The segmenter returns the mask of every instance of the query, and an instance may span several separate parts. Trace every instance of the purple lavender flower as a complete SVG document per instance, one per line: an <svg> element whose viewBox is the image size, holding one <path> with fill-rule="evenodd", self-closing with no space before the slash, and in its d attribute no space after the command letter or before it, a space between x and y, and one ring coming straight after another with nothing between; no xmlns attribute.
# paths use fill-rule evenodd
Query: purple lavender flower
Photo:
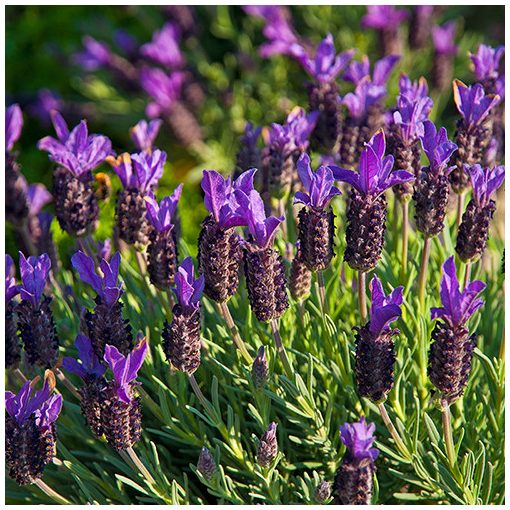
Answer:
<svg viewBox="0 0 510 510"><path fill-rule="evenodd" d="M332 34L330 32L323 41L318 45L315 56L312 60L305 52L299 59L300 63L308 74L317 81L321 83L325 83L335 80L338 74L344 70L355 53L356 50L352 49L336 55L334 43Z"/></svg>
<svg viewBox="0 0 510 510"><path fill-rule="evenodd" d="M78 250L71 259L72 265L77 271L82 281L92 286L103 302L110 306L114 305L119 299L122 294L122 282L118 281L120 262L120 254L117 252L112 258L110 263L103 259L100 264L102 275L97 274L93 260L82 252Z"/></svg>
<svg viewBox="0 0 510 510"><path fill-rule="evenodd" d="M452 56L457 54L458 48L454 43L456 30L456 21L451 21L441 26L436 26L432 28L432 40L434 48L437 54L444 55L448 55Z"/></svg>
<svg viewBox="0 0 510 510"><path fill-rule="evenodd" d="M27 259L23 253L19 251L20 261L20 271L22 284L19 289L21 299L29 302L36 309L40 304L46 282L51 266L51 262L47 254L44 254L39 257L32 256Z"/></svg>
<svg viewBox="0 0 510 510"><path fill-rule="evenodd" d="M111 153L111 142L106 136L98 135L88 135L87 123L83 119L70 133L66 122L58 111L52 111L52 120L58 140L48 136L40 140L38 144L39 149L49 152L51 160L64 167L74 174L77 178L88 174L105 160Z"/></svg>
<svg viewBox="0 0 510 510"><path fill-rule="evenodd" d="M14 145L20 137L23 124L23 118L21 109L18 104L13 104L7 108L6 113L5 136L5 149L7 153L11 152Z"/></svg>
<svg viewBox="0 0 510 510"><path fill-rule="evenodd" d="M164 232L173 229L172 218L176 210L181 195L183 184L180 184L174 191L172 195L163 198L159 204L151 191L145 198L147 210L147 216L149 221L158 232Z"/></svg>
<svg viewBox="0 0 510 510"><path fill-rule="evenodd" d="M41 89L37 95L37 99L29 106L29 113L37 118L47 127L51 122L51 112L54 110L60 111L63 107L63 102L59 96L54 91L47 89Z"/></svg>
<svg viewBox="0 0 510 510"><path fill-rule="evenodd" d="M408 18L409 14L406 10L398 9L393 5L372 5L367 7L367 14L362 18L361 23L362 27L367 28L371 28L380 30L387 28L396 28L404 21Z"/></svg>
<svg viewBox="0 0 510 510"><path fill-rule="evenodd" d="M113 39L117 47L122 50L124 54L131 58L137 56L139 47L136 38L127 31L122 29L118 29L113 34Z"/></svg>
<svg viewBox="0 0 510 510"><path fill-rule="evenodd" d="M200 300L204 286L204 277L202 275L195 279L193 261L190 256L183 261L179 267L178 272L175 278L175 288L172 289L176 297L178 303L183 310L196 310L199 308Z"/></svg>
<svg viewBox="0 0 510 510"><path fill-rule="evenodd" d="M141 55L147 57L156 63L171 68L177 68L183 65L184 58L180 50L179 45L181 34L178 26L172 23L166 23L160 31L156 31L153 36L152 41L141 46L140 51Z"/></svg>
<svg viewBox="0 0 510 510"><path fill-rule="evenodd" d="M29 215L34 216L38 215L44 206L53 200L53 196L42 183L37 183L28 186L26 192L28 208L29 208Z"/></svg>
<svg viewBox="0 0 510 510"><path fill-rule="evenodd" d="M333 488L337 497L335 503L346 505L355 505L370 504L372 493L373 484L374 462L380 452L372 446L374 442L375 423L367 424L363 416L358 423L346 423L340 427L340 438L347 448L341 464L336 474Z"/></svg>
<svg viewBox="0 0 510 510"><path fill-rule="evenodd" d="M173 72L169 74L161 69L145 67L140 71L140 82L142 87L145 91L154 101L148 104L146 108L146 113L148 117L153 118L167 114L171 111L172 106L179 100L186 75L182 72Z"/></svg>
<svg viewBox="0 0 510 510"><path fill-rule="evenodd" d="M99 379L104 375L106 368L101 362L94 352L91 341L86 335L79 334L76 339L74 344L78 352L78 358L66 357L63 358L62 365L65 370L71 373L78 375L82 380L95 379Z"/></svg>
<svg viewBox="0 0 510 510"><path fill-rule="evenodd" d="M294 152L300 154L306 151L309 146L309 138L317 123L319 115L319 111L314 111L307 113L302 107L296 107L288 114L284 128L289 136L290 149Z"/></svg>
<svg viewBox="0 0 510 510"><path fill-rule="evenodd" d="M402 73L399 80L399 92L400 96L406 96L409 100L414 101L428 97L428 87L427 80L421 76L419 80L413 81L404 73Z"/></svg>
<svg viewBox="0 0 510 510"><path fill-rule="evenodd" d="M491 197L502 184L504 180L505 166L498 166L492 169L488 168L483 169L479 163L471 167L466 169L470 177L473 189L473 198L477 207L482 208L486 207L489 204Z"/></svg>
<svg viewBox="0 0 510 510"><path fill-rule="evenodd" d="M100 259L104 259L108 261L110 261L110 260L112 253L112 244L111 240L107 238L103 241L98 241L97 246L97 252L98 256Z"/></svg>
<svg viewBox="0 0 510 510"><path fill-rule="evenodd" d="M499 68L501 59L505 51L505 47L503 45L493 48L487 45L481 44L475 54L470 53L470 58L473 64L474 72L477 79L482 82L491 79L496 80L499 78L500 74Z"/></svg>
<svg viewBox="0 0 510 510"><path fill-rule="evenodd" d="M127 404L131 403L133 398L132 390L139 371L143 363L148 350L147 340L143 339L127 356L122 355L115 346L110 345L106 345L104 359L112 371L114 378L114 382L116 393L120 400Z"/></svg>
<svg viewBox="0 0 510 510"><path fill-rule="evenodd" d="M95 71L103 67L106 67L110 64L112 56L111 51L106 44L98 41L92 37L87 35L83 39L84 51L78 53L74 55L74 62L87 71Z"/></svg>
<svg viewBox="0 0 510 510"><path fill-rule="evenodd" d="M397 55L390 55L376 61L373 68L373 76L370 75L370 61L368 56L364 55L361 61L354 61L350 63L342 77L346 81L348 81L358 85L364 78L369 77L372 84L377 87L385 87L391 72L400 59L401 57Z"/></svg>
<svg viewBox="0 0 510 510"><path fill-rule="evenodd" d="M310 165L310 157L305 153L298 159L297 167L299 176L307 193L303 192L298 192L295 194L294 203L299 203L310 206L314 208L323 209L327 207L333 198L342 193L334 185L335 180L332 172L330 168L326 166L320 166L316 172L313 172Z"/></svg>
<svg viewBox="0 0 510 510"><path fill-rule="evenodd" d="M430 171L437 175L441 173L447 175L454 169L452 167L447 168L448 161L457 148L456 144L448 140L447 130L442 126L438 132L435 125L431 120L427 120L423 123L424 131L420 138L423 150L429 161L429 167Z"/></svg>
<svg viewBox="0 0 510 510"><path fill-rule="evenodd" d="M412 11L410 23L408 32L410 48L414 50L425 47L430 37L430 33L436 13L441 8L440 6L424 5L415 5Z"/></svg>
<svg viewBox="0 0 510 510"><path fill-rule="evenodd" d="M150 153L152 152L154 142L159 132L162 122L160 119L156 119L149 122L142 120L138 122L135 126L130 129L130 136L136 147L139 151Z"/></svg>
<svg viewBox="0 0 510 510"><path fill-rule="evenodd" d="M408 172L399 170L391 172L394 161L393 155L384 156L386 145L384 131L380 129L371 139L362 153L360 157L360 164L357 172L334 166L330 167L336 180L348 183L364 196L370 196L374 199L381 195L385 191L395 185L413 180L414 176Z"/></svg>
<svg viewBox="0 0 510 510"><path fill-rule="evenodd" d="M33 483L42 476L44 467L52 461L56 452L56 442L55 423L61 410L62 404L62 395L52 395L55 380L46 375L43 388L33 395L33 381L27 380L17 394L7 391L5 393L5 404L8 415L6 422L6 464L9 469L9 476L21 485Z"/></svg>
<svg viewBox="0 0 510 510"><path fill-rule="evenodd" d="M403 143L408 146L423 135L423 123L427 118L432 108L433 104L432 100L428 97L421 98L417 100L413 100L407 96L399 95L397 101L398 110L394 112L393 117L394 123L399 127L400 137Z"/></svg>
<svg viewBox="0 0 510 510"><path fill-rule="evenodd" d="M370 284L372 300L370 310L370 321L369 332L375 337L380 336L383 331L388 331L390 323L400 318L402 313L400 308L403 302L403 287L401 286L393 290L389 295L385 296L381 282L375 274Z"/></svg>
<svg viewBox="0 0 510 510"><path fill-rule="evenodd" d="M262 129L261 127L255 127L251 122L247 122L243 134L240 138L240 147L236 156L236 170L233 177L238 177L243 172L253 168L260 168L261 151L259 147L257 147L258 142Z"/></svg>
<svg viewBox="0 0 510 510"><path fill-rule="evenodd" d="M7 303L11 301L18 293L19 295L20 290L16 284L16 280L15 275L16 270L14 262L10 255L6 254L5 257L5 302Z"/></svg>

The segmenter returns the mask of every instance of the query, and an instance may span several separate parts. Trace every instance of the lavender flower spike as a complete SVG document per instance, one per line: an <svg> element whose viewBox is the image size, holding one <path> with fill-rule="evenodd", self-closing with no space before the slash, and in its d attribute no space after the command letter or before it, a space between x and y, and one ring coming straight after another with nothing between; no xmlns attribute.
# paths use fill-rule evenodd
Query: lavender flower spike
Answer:
<svg viewBox="0 0 510 510"><path fill-rule="evenodd" d="M395 28L408 18L409 14L404 9L397 9L392 5L372 5L367 7L367 14L362 19L361 23L364 28L382 29L389 28Z"/></svg>
<svg viewBox="0 0 510 510"><path fill-rule="evenodd" d="M432 28L432 41L436 53L443 55L454 55L457 53L458 49L454 42L456 29L456 23L453 21L447 23L442 26L436 26Z"/></svg>
<svg viewBox="0 0 510 510"><path fill-rule="evenodd" d="M145 91L154 101L149 104L146 109L147 116L151 118L157 117L161 115L168 115L171 111L175 103L179 100L185 77L184 73L180 72L173 72L169 74L161 69L144 67L140 73L140 84Z"/></svg>
<svg viewBox="0 0 510 510"><path fill-rule="evenodd" d="M431 345L429 355L429 367L428 372L431 381L441 393L442 399L449 403L451 403L461 396L467 383L471 368L471 362L475 345L475 335L470 335L466 324L468 320L484 303L478 296L485 288L485 284L478 280L471 282L461 292L456 273L454 257L452 256L443 263L443 274L440 286L440 294L443 307L431 308L431 320L438 319L431 336Z"/></svg>
<svg viewBox="0 0 510 510"><path fill-rule="evenodd" d="M139 121L134 127L130 128L130 136L137 149L151 154L154 142L159 132L162 123L162 119L155 119L148 122L144 120Z"/></svg>
<svg viewBox="0 0 510 510"><path fill-rule="evenodd" d="M504 180L505 168L504 166L498 166L492 169L488 168L482 169L482 167L477 164L468 169L467 172L469 173L473 189L473 198L477 207L482 208L486 207L491 200L491 197L502 184Z"/></svg>
<svg viewBox="0 0 510 510"><path fill-rule="evenodd" d="M399 92L401 96L405 96L412 101L428 97L428 87L427 80L423 76L418 79L420 80L413 81L404 73L402 73L399 80Z"/></svg>
<svg viewBox="0 0 510 510"><path fill-rule="evenodd" d="M336 496L335 503L346 505L355 505L370 504L372 495L374 466L374 462L380 452L372 446L374 442L375 423L367 424L363 416L358 423L346 423L340 427L340 438L347 448L341 464L335 476L334 489Z"/></svg>
<svg viewBox="0 0 510 510"><path fill-rule="evenodd" d="M33 483L43 475L44 467L52 461L56 453L56 441L55 424L62 406L62 395L51 395L55 385L55 379L51 372L46 373L43 388L33 395L33 386L35 381L26 381L17 395L9 391L5 391L5 403L7 414L5 425L5 432L6 440L5 444L6 464L9 470L9 476L20 485L25 485Z"/></svg>
<svg viewBox="0 0 510 510"><path fill-rule="evenodd" d="M5 149L6 153L10 153L12 150L14 145L20 137L23 124L23 118L21 109L18 104L13 104L7 108L6 113L5 136Z"/></svg>
<svg viewBox="0 0 510 510"><path fill-rule="evenodd" d="M38 308L41 300L46 282L51 266L51 262L47 254L44 254L39 257L32 256L27 259L23 253L19 251L20 263L20 269L22 284L19 288L21 299L30 302L34 309Z"/></svg>

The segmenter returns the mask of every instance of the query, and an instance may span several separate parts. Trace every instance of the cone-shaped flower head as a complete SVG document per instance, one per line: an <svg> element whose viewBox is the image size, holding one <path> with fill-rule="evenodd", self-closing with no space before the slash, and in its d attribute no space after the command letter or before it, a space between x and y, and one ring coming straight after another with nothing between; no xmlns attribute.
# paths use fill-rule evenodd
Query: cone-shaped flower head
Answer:
<svg viewBox="0 0 510 510"><path fill-rule="evenodd" d="M271 246L275 237L277 228L284 219L284 216L278 217L266 217L263 200L260 195L256 190L252 190L249 194L245 194L242 190L237 190L235 193L239 204L244 212L246 221L251 235L256 245L261 249L265 249Z"/></svg>
<svg viewBox="0 0 510 510"><path fill-rule="evenodd" d="M140 82L142 87L145 91L154 101L148 104L146 108L147 117L154 118L169 112L174 103L179 99L185 78L184 72L173 72L169 74L161 69L144 67L140 72Z"/></svg>
<svg viewBox="0 0 510 510"><path fill-rule="evenodd" d="M62 366L66 370L77 375L82 379L96 379L100 378L104 375L106 368L101 362L94 352L91 341L87 336L81 334L76 337L75 346L78 351L78 358L66 357L63 358Z"/></svg>
<svg viewBox="0 0 510 510"><path fill-rule="evenodd" d="M21 109L18 104L13 104L7 108L6 113L5 136L5 150L8 154L11 151L14 145L20 137L23 124L23 118Z"/></svg>
<svg viewBox="0 0 510 510"><path fill-rule="evenodd" d="M111 153L111 142L106 136L93 134L89 135L86 121L82 120L70 133L66 122L58 111L52 111L52 120L58 140L49 136L45 137L38 142L38 148L49 153L50 159L69 170L77 177L84 175L89 173L103 162Z"/></svg>
<svg viewBox="0 0 510 510"><path fill-rule="evenodd" d="M493 48L487 45L481 44L475 54L470 53L470 57L473 64L474 72L475 75L478 80L483 81L492 79L497 80L500 78L499 68L501 59L504 53L505 49L503 45Z"/></svg>
<svg viewBox="0 0 510 510"><path fill-rule="evenodd" d="M361 417L360 422L350 423L346 423L340 427L340 438L353 457L358 460L369 459L373 462L378 457L379 453L377 449L372 447L375 440L375 424L373 423L367 424L364 417Z"/></svg>
<svg viewBox="0 0 510 510"><path fill-rule="evenodd" d="M405 9L398 9L393 5L372 5L367 7L367 14L363 16L361 23L362 27L375 29L379 30L391 28L396 28L404 21L408 18L409 14Z"/></svg>
<svg viewBox="0 0 510 510"><path fill-rule="evenodd" d="M399 90L400 96L404 96L412 101L416 101L420 99L428 97L428 87L427 80L421 76L419 80L413 81L404 73L402 73L399 80Z"/></svg>
<svg viewBox="0 0 510 510"><path fill-rule="evenodd" d="M208 480L212 480L215 475L217 471L217 467L214 458L208 448L204 446L201 450L197 464L197 468L204 477Z"/></svg>
<svg viewBox="0 0 510 510"><path fill-rule="evenodd" d="M397 104L398 109L394 112L393 117L394 122L400 127L400 134L405 144L410 144L423 134L423 123L427 118L432 108L433 104L432 100L428 97L420 98L416 100L412 99L408 96L398 95Z"/></svg>
<svg viewBox="0 0 510 510"><path fill-rule="evenodd" d="M220 174L213 170L204 170L201 186L205 195L204 202L205 206L219 226L225 229L246 225L245 213L240 206L237 200L236 190L248 195L253 189L253 180L256 169L250 169L243 173L232 183L230 176L226 179Z"/></svg>
<svg viewBox="0 0 510 510"><path fill-rule="evenodd" d="M172 195L163 198L159 204L158 203L152 192L150 192L148 196L145 197L147 212L147 218L154 228L159 232L164 232L173 229L172 218L176 210L181 195L183 184L180 184L174 191Z"/></svg>
<svg viewBox="0 0 510 510"><path fill-rule="evenodd" d="M454 328L463 327L470 317L484 304L483 300L476 297L487 287L484 283L478 280L472 281L461 291L456 272L454 257L452 256L445 261L442 267L442 275L440 287L440 293L441 301L443 306L438 308L431 308L431 320L440 318L444 320Z"/></svg>
<svg viewBox="0 0 510 510"><path fill-rule="evenodd" d="M423 149L429 161L429 165L430 171L436 175L442 174L447 175L452 171L454 167L447 168L448 163L452 155L457 149L457 145L448 140L447 129L442 126L438 132L435 125L431 120L427 120L423 123L424 131L420 138Z"/></svg>
<svg viewBox="0 0 510 510"><path fill-rule="evenodd" d="M140 54L161 65L171 68L180 67L184 62L184 57L180 50L179 45L181 35L178 26L172 23L166 23L161 30L155 32L151 42L143 45L140 49Z"/></svg>
<svg viewBox="0 0 510 510"><path fill-rule="evenodd" d="M19 293L19 289L16 283L15 274L16 270L14 262L10 255L6 254L5 257L5 302L7 303L15 297Z"/></svg>
<svg viewBox="0 0 510 510"><path fill-rule="evenodd" d="M444 55L455 55L459 48L454 44L456 29L456 24L454 20L441 26L436 26L432 28L432 40L435 51L439 54Z"/></svg>
<svg viewBox="0 0 510 510"><path fill-rule="evenodd" d="M469 168L465 167L466 170L469 174L473 189L473 199L476 205L481 209L485 207L489 204L491 197L502 184L504 180L505 166L498 166L492 169L488 168L483 168L478 163Z"/></svg>
<svg viewBox="0 0 510 510"><path fill-rule="evenodd" d="M467 86L459 80L454 80L453 85L454 99L457 109L462 116L468 128L473 128L479 125L487 116L492 108L500 102L501 98L497 95L485 95L482 84L476 84Z"/></svg>
<svg viewBox="0 0 510 510"><path fill-rule="evenodd" d="M82 67L85 71L93 71L109 65L111 61L112 55L110 48L106 44L96 40L92 37L87 35L83 39L84 50L74 55L74 62Z"/></svg>
<svg viewBox="0 0 510 510"><path fill-rule="evenodd" d="M47 277L51 267L51 261L48 255L44 254L38 257L32 255L27 259L23 253L19 251L20 263L20 270L22 285L19 287L21 299L30 302L34 308L38 307L41 301Z"/></svg>
<svg viewBox="0 0 510 510"><path fill-rule="evenodd" d="M133 398L131 389L141 367L143 363L148 349L147 342L144 338L127 356L122 355L115 346L106 345L105 350L104 359L113 373L116 390L117 395L122 402L129 404Z"/></svg>
<svg viewBox="0 0 510 510"><path fill-rule="evenodd" d="M118 281L120 262L121 258L118 252L113 256L110 262L104 259L100 262L100 268L102 275L97 274L95 268L94 261L80 250L73 255L71 261L73 266L77 271L82 281L91 285L100 297L103 302L110 306L114 305L118 300L123 292L122 289L122 282Z"/></svg>
<svg viewBox="0 0 510 510"><path fill-rule="evenodd" d="M369 196L376 198L394 185L399 184L413 180L414 176L408 172L400 170L392 171L394 160L393 155L384 156L386 145L384 132L381 128L366 145L365 150L361 153L358 172L334 166L330 167L333 172L335 179L345 182L351 185L364 196Z"/></svg>
<svg viewBox="0 0 510 510"><path fill-rule="evenodd" d="M401 286L393 290L389 295L385 295L381 282L375 275L370 284L371 295L370 324L369 330L375 338L380 335L382 331L389 329L389 324L402 316L401 307L403 300L403 287Z"/></svg>
<svg viewBox="0 0 510 510"><path fill-rule="evenodd" d="M269 467L276 457L278 453L278 446L276 434L277 426L276 422L271 422L266 432L261 437L258 449L257 456L257 460L260 465L265 468Z"/></svg>
<svg viewBox="0 0 510 510"><path fill-rule="evenodd" d="M176 296L179 305L186 311L192 311L199 308L200 300L204 287L204 276L202 275L195 279L193 261L191 257L187 257L181 264L175 277L175 288L172 289Z"/></svg>
<svg viewBox="0 0 510 510"><path fill-rule="evenodd" d="M251 376L252 374L252 380L254 384L257 389L261 389L266 383L269 377L269 370L268 361L265 352L264 346L261 346L258 351L257 355L253 362Z"/></svg>
<svg viewBox="0 0 510 510"><path fill-rule="evenodd" d="M339 73L343 71L357 50L349 50L336 55L334 43L332 34L330 32L323 41L319 45L316 51L315 57L312 59L305 53L298 59L307 73L318 82L323 83L334 81Z"/></svg>
<svg viewBox="0 0 510 510"><path fill-rule="evenodd" d="M7 391L5 393L5 404L7 413L16 421L18 425L22 425L31 415L34 415L37 428L44 430L48 430L58 417L62 406L62 398L61 394L51 395L55 386L54 376L46 376L42 389L33 394L33 384L31 380L26 381L20 390L17 394Z"/></svg>
<svg viewBox="0 0 510 510"><path fill-rule="evenodd" d="M148 122L144 120L139 121L134 127L130 128L130 136L137 149L144 152L152 152L154 142L159 132L162 123L162 119L155 119Z"/></svg>
<svg viewBox="0 0 510 510"><path fill-rule="evenodd" d="M320 166L316 172L313 172L310 165L310 157L305 152L299 159L297 163L298 173L306 192L296 192L294 200L294 203L301 203L319 209L325 209L333 198L342 193L334 185L335 180L332 172L330 168L326 166Z"/></svg>

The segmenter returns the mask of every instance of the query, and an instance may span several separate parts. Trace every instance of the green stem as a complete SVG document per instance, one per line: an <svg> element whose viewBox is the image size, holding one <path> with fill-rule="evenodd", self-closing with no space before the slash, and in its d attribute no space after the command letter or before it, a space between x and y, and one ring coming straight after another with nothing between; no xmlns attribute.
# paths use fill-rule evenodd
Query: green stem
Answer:
<svg viewBox="0 0 510 510"><path fill-rule="evenodd" d="M188 376L188 377L193 390L197 397L201 403L205 410L211 414L211 416L215 416L216 414L213 406L207 399L201 390L193 374Z"/></svg>
<svg viewBox="0 0 510 510"><path fill-rule="evenodd" d="M326 298L326 292L323 271L317 271L317 279L319 291L321 306L323 314L324 313L329 314L328 306Z"/></svg>
<svg viewBox="0 0 510 510"><path fill-rule="evenodd" d="M447 455L450 465L452 469L456 466L456 462L457 458L455 450L452 431L451 420L450 405L446 399L442 399L441 401L442 419L443 431L446 450Z"/></svg>
<svg viewBox="0 0 510 510"><path fill-rule="evenodd" d="M463 284L464 288L469 284L471 276L471 268L472 264L469 262L468 261L465 265L464 283Z"/></svg>
<svg viewBox="0 0 510 510"><path fill-rule="evenodd" d="M224 303L218 303L217 306L220 312L223 316L226 322L231 334L234 343L241 354L249 365L253 364L253 360L249 353L245 344L241 337L230 312L227 303L223 302Z"/></svg>
<svg viewBox="0 0 510 510"><path fill-rule="evenodd" d="M125 450L139 471L151 485L157 485L155 480L134 451L132 447L130 447Z"/></svg>
<svg viewBox="0 0 510 510"><path fill-rule="evenodd" d="M77 389L72 383L59 368L56 368L55 371L57 377L72 394L79 400L81 400L81 396Z"/></svg>
<svg viewBox="0 0 510 510"><path fill-rule="evenodd" d="M425 299L425 294L428 271L428 267L430 255L431 241L431 237L425 237L424 242L420 270L418 284L419 302L422 310L424 309Z"/></svg>
<svg viewBox="0 0 510 510"><path fill-rule="evenodd" d="M294 373L285 349L283 345L280 333L277 319L271 319L271 326L277 352L282 362L285 371L287 376L292 380L294 379Z"/></svg>
<svg viewBox="0 0 510 510"><path fill-rule="evenodd" d="M406 458L410 457L409 451L405 445L387 412L384 403L379 403L378 406L381 416L400 453Z"/></svg>
<svg viewBox="0 0 510 510"><path fill-rule="evenodd" d="M409 224L408 220L409 204L408 200L407 201L402 202L402 250L401 273L401 282L404 283L407 275L408 244L408 240Z"/></svg>
<svg viewBox="0 0 510 510"><path fill-rule="evenodd" d="M359 307L361 319L361 324L364 325L367 321L367 313L366 290L366 273L363 271L358 271L358 297Z"/></svg>
<svg viewBox="0 0 510 510"><path fill-rule="evenodd" d="M57 492L40 479L35 481L35 483L44 493L54 501L59 504L71 505L72 503Z"/></svg>
<svg viewBox="0 0 510 510"><path fill-rule="evenodd" d="M464 193L459 193L461 194L457 194L457 209L456 224L457 230L461 223L464 207Z"/></svg>
<svg viewBox="0 0 510 510"><path fill-rule="evenodd" d="M137 250L135 250L135 255L139 270L142 277L145 277L147 266L144 254Z"/></svg>

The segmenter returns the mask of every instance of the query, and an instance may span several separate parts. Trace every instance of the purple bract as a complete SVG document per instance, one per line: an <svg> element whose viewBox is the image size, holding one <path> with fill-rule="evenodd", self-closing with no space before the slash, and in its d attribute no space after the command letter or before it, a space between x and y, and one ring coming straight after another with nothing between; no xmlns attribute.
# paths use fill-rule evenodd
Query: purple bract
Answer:
<svg viewBox="0 0 510 510"><path fill-rule="evenodd" d="M291 150L297 150L303 152L308 149L310 135L315 127L320 114L318 111L314 111L307 113L302 107L296 107L288 114L284 127L289 137L289 141Z"/></svg>
<svg viewBox="0 0 510 510"><path fill-rule="evenodd" d="M375 448L371 448L375 440L375 423L366 424L365 417L361 417L360 422L350 423L346 423L340 427L340 438L351 454L356 460L369 459L373 462L378 457L379 451Z"/></svg>
<svg viewBox="0 0 510 510"><path fill-rule="evenodd" d="M375 62L373 72L373 76L370 75L370 61L367 55L364 55L361 61L354 61L350 63L342 77L343 80L351 82L357 85L368 76L374 86L385 86L391 72L401 57L397 55L393 55L387 56Z"/></svg>
<svg viewBox="0 0 510 510"><path fill-rule="evenodd" d="M503 45L493 48L487 45L481 44L475 54L470 53L470 57L473 64L475 76L478 80L497 79L499 76L499 69L500 61L505 51L505 49Z"/></svg>
<svg viewBox="0 0 510 510"><path fill-rule="evenodd" d="M7 153L11 151L14 145L20 137L23 124L23 117L21 109L18 104L13 104L7 108L6 113L5 136L5 149Z"/></svg>
<svg viewBox="0 0 510 510"><path fill-rule="evenodd" d="M144 338L127 356L122 355L115 346L110 345L106 345L105 350L104 359L112 371L114 378L116 388L116 392L120 400L129 404L132 399L132 387L146 356L148 348L147 342Z"/></svg>
<svg viewBox="0 0 510 510"><path fill-rule="evenodd" d="M491 197L502 184L504 180L505 166L497 166L492 169L488 168L483 168L478 163L470 167L464 166L470 177L473 189L473 199L479 208L483 208L489 204Z"/></svg>
<svg viewBox="0 0 510 510"><path fill-rule="evenodd" d="M175 276L175 288L172 289L176 296L178 303L185 311L188 310L192 311L198 309L200 304L200 300L204 287L204 276L202 275L195 279L193 262L191 257L187 257L180 265Z"/></svg>
<svg viewBox="0 0 510 510"><path fill-rule="evenodd" d="M156 31L153 35L152 41L141 46L140 51L141 55L149 58L153 61L161 65L171 68L181 67L184 63L184 57L180 50L179 45L181 35L178 26L172 23L166 23L160 31Z"/></svg>
<svg viewBox="0 0 510 510"><path fill-rule="evenodd" d="M48 255L44 254L38 257L32 255L27 259L21 251L19 252L20 262L20 272L22 284L19 288L21 299L28 301L37 309L42 297L48 274L51 268L51 261Z"/></svg>
<svg viewBox="0 0 510 510"><path fill-rule="evenodd" d="M97 274L93 260L81 251L77 251L71 259L72 266L77 270L81 280L93 287L93 288L105 303L110 306L114 304L120 297L122 293L122 282L118 282L120 263L121 258L118 252L113 255L110 263L103 259L100 264L100 268L102 275Z"/></svg>
<svg viewBox="0 0 510 510"><path fill-rule="evenodd" d="M446 55L454 55L457 53L458 49L454 42L456 29L456 23L453 21L446 23L442 26L436 26L432 28L432 40L435 51L439 54Z"/></svg>
<svg viewBox="0 0 510 510"><path fill-rule="evenodd" d="M163 198L159 204L158 203L153 193L151 191L145 198L147 213L147 218L154 228L159 232L163 232L171 230L173 228L172 219L177 207L181 195L183 184L180 184L174 191L172 195Z"/></svg>
<svg viewBox="0 0 510 510"><path fill-rule="evenodd" d="M19 293L19 289L16 283L15 275L16 271L15 265L13 260L10 255L6 254L5 257L5 298L6 304L12 299Z"/></svg>
<svg viewBox="0 0 510 510"><path fill-rule="evenodd" d="M467 126L471 128L480 124L487 116L492 108L500 102L500 97L496 95L485 95L482 84L475 84L471 86L467 86L459 80L454 80L453 84L454 98L455 103L459 112L465 120Z"/></svg>
<svg viewBox="0 0 510 510"><path fill-rule="evenodd" d="M412 81L405 73L402 73L399 80L399 92L400 96L404 96L412 101L416 101L420 99L428 97L428 87L427 80L423 77L416 81Z"/></svg>
<svg viewBox="0 0 510 510"><path fill-rule="evenodd" d="M389 324L402 316L401 307L403 300L403 287L401 286L393 290L390 294L386 296L381 283L377 276L374 276L370 284L371 295L370 324L369 329L374 337L380 336L381 332L389 328Z"/></svg>
<svg viewBox="0 0 510 510"><path fill-rule="evenodd" d="M99 258L104 259L108 261L110 260L112 252L112 244L111 240L107 238L103 241L98 241L97 246L97 253Z"/></svg>
<svg viewBox="0 0 510 510"><path fill-rule="evenodd" d="M398 109L394 112L393 117L394 123L400 126L400 133L404 142L411 143L419 137L423 135L423 123L427 118L433 106L432 100L428 97L421 98L416 100L411 99L407 96L400 95L397 99L397 105Z"/></svg>
<svg viewBox="0 0 510 510"><path fill-rule="evenodd" d="M463 327L467 321L485 302L481 299L477 298L478 294L482 292L486 286L483 282L476 280L469 283L461 293L459 283L457 277L455 263L453 255L445 261L442 267L442 275L440 287L440 293L441 301L443 306L439 308L431 308L431 320L440 318L446 321L454 328Z"/></svg>
<svg viewBox="0 0 510 510"><path fill-rule="evenodd" d="M36 216L41 211L44 206L53 200L53 196L52 195L43 184L37 183L28 186L26 190L27 203L29 208L29 215Z"/></svg>
<svg viewBox="0 0 510 510"><path fill-rule="evenodd" d="M90 378L96 379L103 376L106 370L106 368L95 354L92 345L91 341L86 335L79 334L76 339L74 344L78 351L78 358L64 357L62 364L63 368L69 372L78 375L81 379Z"/></svg>
<svg viewBox="0 0 510 510"><path fill-rule="evenodd" d="M332 172L330 168L326 166L320 166L316 172L313 172L310 165L310 157L305 153L299 159L297 163L297 168L299 176L307 193L301 192L296 192L294 200L294 203L301 203L319 209L324 209L334 197L342 193L333 185L335 180Z"/></svg>
<svg viewBox="0 0 510 510"><path fill-rule="evenodd" d="M156 119L149 122L142 120L138 122L135 126L130 129L130 136L137 149L144 152L151 152L153 147L154 142L159 132L162 122L160 119Z"/></svg>
<svg viewBox="0 0 510 510"><path fill-rule="evenodd" d="M262 129L261 127L255 127L251 122L247 122L245 126L244 132L240 140L242 145L252 148L255 148L261 133Z"/></svg>
<svg viewBox="0 0 510 510"><path fill-rule="evenodd" d="M392 171L394 160L393 155L384 156L386 145L384 133L381 128L372 138L367 144L360 157L358 172L353 171L335 166L331 166L335 179L348 183L357 189L361 194L375 198L382 194L385 190L395 185L410 181L416 178L410 173L402 170Z"/></svg>
<svg viewBox="0 0 510 510"><path fill-rule="evenodd" d="M169 74L161 69L145 67L140 71L140 82L142 87L145 91L154 101L148 104L146 108L147 117L154 118L164 114L168 114L172 106L180 97L182 88L185 78L185 73L176 71Z"/></svg>
<svg viewBox="0 0 510 510"><path fill-rule="evenodd" d="M421 144L430 164L430 171L437 175L441 173L447 175L452 171L454 167L446 168L451 155L457 150L457 145L448 139L446 128L442 127L437 131L434 123L427 119L423 124L424 132L421 138Z"/></svg>
<svg viewBox="0 0 510 510"><path fill-rule="evenodd" d="M393 5L371 5L367 7L367 14L362 18L361 23L362 27L376 29L380 30L398 28L399 25L408 18L409 14L406 10L398 9Z"/></svg>
<svg viewBox="0 0 510 510"><path fill-rule="evenodd" d="M83 40L84 51L78 53L74 55L74 62L87 71L94 71L102 67L108 66L111 60L112 55L108 46L104 43L98 41L90 36L85 36Z"/></svg>

